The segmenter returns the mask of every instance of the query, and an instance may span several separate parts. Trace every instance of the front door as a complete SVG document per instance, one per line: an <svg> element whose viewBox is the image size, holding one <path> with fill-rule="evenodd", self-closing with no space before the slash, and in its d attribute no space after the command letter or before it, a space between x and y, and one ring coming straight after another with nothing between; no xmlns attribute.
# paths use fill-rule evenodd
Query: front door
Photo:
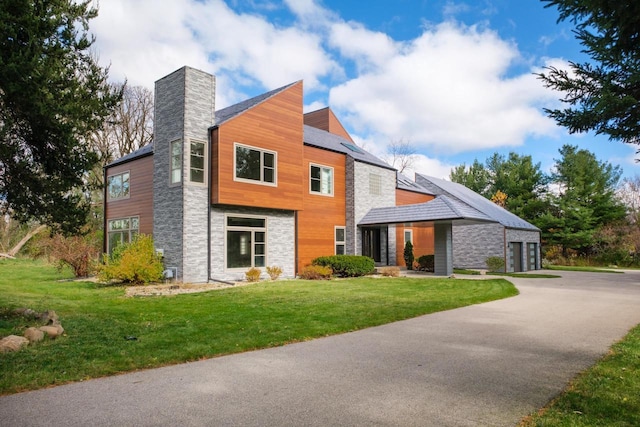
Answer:
<svg viewBox="0 0 640 427"><path fill-rule="evenodd" d="M381 247L380 243L381 237L381 230L378 228L362 228L362 254L371 258L376 262L381 262Z"/></svg>
<svg viewBox="0 0 640 427"><path fill-rule="evenodd" d="M513 262L514 272L521 272L523 271L522 264L522 243L518 242L512 242L511 245L512 245L513 255Z"/></svg>

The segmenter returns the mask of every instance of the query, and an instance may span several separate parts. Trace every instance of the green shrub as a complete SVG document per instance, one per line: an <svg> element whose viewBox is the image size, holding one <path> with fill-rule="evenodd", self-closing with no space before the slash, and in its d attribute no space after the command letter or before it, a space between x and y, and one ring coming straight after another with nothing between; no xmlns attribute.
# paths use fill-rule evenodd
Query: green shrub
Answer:
<svg viewBox="0 0 640 427"><path fill-rule="evenodd" d="M271 280L276 280L279 278L283 271L281 267L277 266L267 266L266 269L269 276Z"/></svg>
<svg viewBox="0 0 640 427"><path fill-rule="evenodd" d="M262 273L260 269L253 267L246 272L245 271L246 280L249 282L256 282L260 280L261 273Z"/></svg>
<svg viewBox="0 0 640 427"><path fill-rule="evenodd" d="M315 265L310 265L303 268L299 275L301 279L309 280L313 280L330 279L333 274L333 272L331 268L327 266Z"/></svg>
<svg viewBox="0 0 640 427"><path fill-rule="evenodd" d="M414 259L413 246L411 241L407 241L404 248L404 258L405 264L408 270L412 270L413 269Z"/></svg>
<svg viewBox="0 0 640 427"><path fill-rule="evenodd" d="M423 255L419 257L417 261L419 265L419 269L422 271L430 272L434 272L434 255L432 254L430 255Z"/></svg>
<svg viewBox="0 0 640 427"><path fill-rule="evenodd" d="M505 263L503 258L498 256L491 256L493 257L488 257L486 260L486 264L490 272L505 272Z"/></svg>
<svg viewBox="0 0 640 427"><path fill-rule="evenodd" d="M99 268L98 276L101 281L119 280L126 283L141 284L158 281L163 278L163 266L161 258L157 255L154 246L152 237L147 235L140 234L136 236L131 243L118 245L113 251L111 255L104 255L104 262Z"/></svg>
<svg viewBox="0 0 640 427"><path fill-rule="evenodd" d="M375 264L374 260L366 256L348 255L334 255L332 256L318 257L312 261L312 265L317 265L330 267L335 275L342 277L358 277L373 273L375 270Z"/></svg>
<svg viewBox="0 0 640 427"><path fill-rule="evenodd" d="M400 275L400 271L399 267L395 266L389 266L387 267L383 267L379 269L379 273L383 276L388 277L399 277Z"/></svg>

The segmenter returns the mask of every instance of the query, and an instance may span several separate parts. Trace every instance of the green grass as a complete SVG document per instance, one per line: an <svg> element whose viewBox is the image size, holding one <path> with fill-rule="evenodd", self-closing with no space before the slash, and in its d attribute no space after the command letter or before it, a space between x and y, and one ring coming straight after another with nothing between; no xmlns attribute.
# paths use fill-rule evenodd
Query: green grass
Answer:
<svg viewBox="0 0 640 427"><path fill-rule="evenodd" d="M57 340L31 345L18 352L1 355L0 361L0 393L5 394L128 371L154 367L273 346L351 331L435 312L516 295L518 290L504 279L478 281L442 278L366 278L326 281L280 281L207 292L163 297L124 297L124 287L104 287L90 282L58 281L61 277L69 277L69 272L61 274L47 264L25 260L0 260L0 335L21 334L30 324L22 318L9 315L14 308L25 307L39 311L56 310L66 333Z"/></svg>
<svg viewBox="0 0 640 427"><path fill-rule="evenodd" d="M524 427L542 426L640 426L640 326L635 328L620 342L613 346L609 354L598 363L581 374L571 383L567 390L537 414L528 417L519 424Z"/></svg>
<svg viewBox="0 0 640 427"><path fill-rule="evenodd" d="M454 274L467 275L479 275L481 274L480 271L476 270L460 269L453 269Z"/></svg>
<svg viewBox="0 0 640 427"><path fill-rule="evenodd" d="M565 266L549 265L544 268L549 270L568 271L592 272L601 273L614 273L623 274L623 271L618 271L609 269L593 267L585 266Z"/></svg>
<svg viewBox="0 0 640 427"><path fill-rule="evenodd" d="M542 278L546 279L553 278L559 278L562 276L557 275L537 273L514 273L492 272L488 272L487 275L494 275L511 277L522 278Z"/></svg>

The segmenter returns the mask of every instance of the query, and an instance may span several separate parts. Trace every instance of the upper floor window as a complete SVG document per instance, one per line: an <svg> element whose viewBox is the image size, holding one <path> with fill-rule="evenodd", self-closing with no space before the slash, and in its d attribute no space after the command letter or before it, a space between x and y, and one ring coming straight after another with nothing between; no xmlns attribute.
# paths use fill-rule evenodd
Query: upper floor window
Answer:
<svg viewBox="0 0 640 427"><path fill-rule="evenodd" d="M171 142L171 162L171 183L173 184L181 182L182 176L182 141L178 140Z"/></svg>
<svg viewBox="0 0 640 427"><path fill-rule="evenodd" d="M130 172L129 171L114 175L107 177L107 193L108 199L112 200L117 199L128 198L130 189Z"/></svg>
<svg viewBox="0 0 640 427"><path fill-rule="evenodd" d="M369 173L369 191L371 195L381 195L382 193L382 182L381 184L382 179L380 175L371 173L370 175Z"/></svg>
<svg viewBox="0 0 640 427"><path fill-rule="evenodd" d="M190 143L190 181L196 183L205 183L205 143L196 141Z"/></svg>
<svg viewBox="0 0 640 427"><path fill-rule="evenodd" d="M316 193L324 195L333 195L333 169L334 168L310 164L310 190L312 193Z"/></svg>
<svg viewBox="0 0 640 427"><path fill-rule="evenodd" d="M275 152L268 151L238 144L235 144L235 179L242 181L246 180L271 185L275 185L277 172L276 167L277 161L277 157Z"/></svg>

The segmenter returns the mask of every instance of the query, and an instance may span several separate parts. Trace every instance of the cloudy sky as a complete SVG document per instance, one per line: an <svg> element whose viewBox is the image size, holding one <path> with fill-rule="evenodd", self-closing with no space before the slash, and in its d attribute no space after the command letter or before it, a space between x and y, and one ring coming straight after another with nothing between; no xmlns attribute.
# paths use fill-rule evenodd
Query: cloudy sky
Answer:
<svg viewBox="0 0 640 427"><path fill-rule="evenodd" d="M371 0L365 1L325 0L94 0L100 15L89 24L98 41L94 46L102 64L110 66L110 79L153 88L154 81L187 64L217 76L216 108L221 108L295 81L304 80L306 112L330 105L357 142L376 155L382 156L391 141L409 141L419 154L414 171L446 178L452 166L485 159L494 152L527 154L549 171L561 145L570 143L593 151L599 158L621 166L628 177L639 172L634 160L635 147L591 135L569 135L543 114L543 108L558 106L559 94L544 88L535 75L549 65L562 66L568 61L585 60L568 23L557 23L557 11L536 0Z"/></svg>

